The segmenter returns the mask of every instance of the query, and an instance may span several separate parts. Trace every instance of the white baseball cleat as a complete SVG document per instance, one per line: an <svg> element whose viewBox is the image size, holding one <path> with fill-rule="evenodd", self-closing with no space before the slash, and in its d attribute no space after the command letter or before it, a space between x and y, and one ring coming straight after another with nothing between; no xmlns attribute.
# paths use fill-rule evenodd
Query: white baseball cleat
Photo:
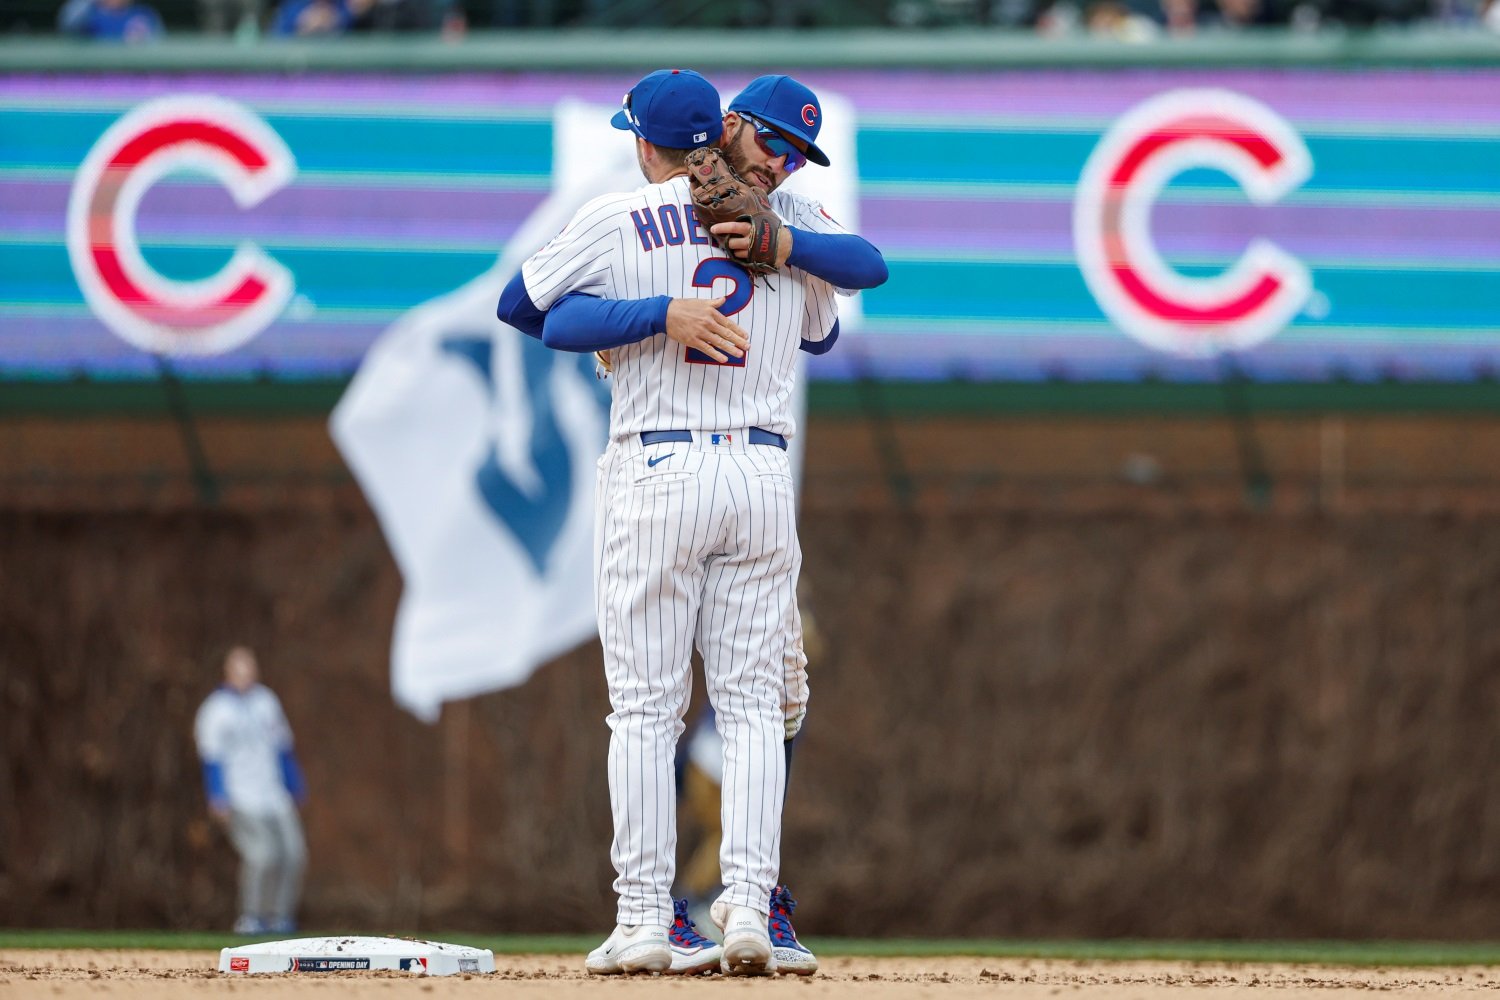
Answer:
<svg viewBox="0 0 1500 1000"><path fill-rule="evenodd" d="M777 971L768 930L768 915L749 907L729 904L721 900L714 903L711 909L712 920L723 930L723 953L721 964L722 971L730 975L763 975Z"/></svg>
<svg viewBox="0 0 1500 1000"><path fill-rule="evenodd" d="M589 953L584 964L588 973L604 975L628 973L663 973L669 971L673 962L673 953L669 942L667 928L653 925L618 925L603 944Z"/></svg>

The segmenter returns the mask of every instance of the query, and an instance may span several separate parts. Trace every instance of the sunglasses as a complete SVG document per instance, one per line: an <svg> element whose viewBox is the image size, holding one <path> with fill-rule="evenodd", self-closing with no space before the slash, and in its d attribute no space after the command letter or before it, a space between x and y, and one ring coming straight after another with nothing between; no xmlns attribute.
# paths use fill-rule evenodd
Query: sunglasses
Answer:
<svg viewBox="0 0 1500 1000"><path fill-rule="evenodd" d="M642 135L639 121L632 109L633 91L625 93L622 102L622 108L628 123L633 131L638 135Z"/></svg>
<svg viewBox="0 0 1500 1000"><path fill-rule="evenodd" d="M807 155L800 150L779 132L747 114L736 112L742 119L755 127L753 135L756 143L770 158L785 157L784 171L789 174L804 166L808 161Z"/></svg>

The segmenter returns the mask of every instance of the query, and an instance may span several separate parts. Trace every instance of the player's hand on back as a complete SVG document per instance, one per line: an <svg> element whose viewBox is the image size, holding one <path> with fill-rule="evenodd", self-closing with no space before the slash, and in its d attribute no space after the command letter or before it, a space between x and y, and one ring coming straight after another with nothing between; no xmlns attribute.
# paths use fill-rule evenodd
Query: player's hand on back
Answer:
<svg viewBox="0 0 1500 1000"><path fill-rule="evenodd" d="M751 237L753 226L748 222L732 221L715 224L710 229L715 236L729 236L728 242L723 246L739 260L748 260ZM776 247L776 268L782 268L789 258L793 244L793 233L790 227L782 224Z"/></svg>
<svg viewBox="0 0 1500 1000"><path fill-rule="evenodd" d="M731 357L742 357L749 345L748 334L730 319L722 315L717 309L725 302L725 295L711 300L678 298L671 301L667 310L666 333L669 338L687 347L695 349L721 363Z"/></svg>

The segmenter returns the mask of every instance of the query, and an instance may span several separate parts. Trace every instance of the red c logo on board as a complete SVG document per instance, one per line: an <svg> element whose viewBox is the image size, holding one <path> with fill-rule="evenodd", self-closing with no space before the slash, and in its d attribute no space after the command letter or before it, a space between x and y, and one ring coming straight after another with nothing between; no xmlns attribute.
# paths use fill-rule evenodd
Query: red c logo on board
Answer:
<svg viewBox="0 0 1500 1000"><path fill-rule="evenodd" d="M295 162L284 142L260 117L239 104L212 96L175 96L150 101L130 111L104 133L78 168L68 206L67 243L74 274L92 311L118 336L148 351L173 354L213 354L231 350L254 337L279 315L294 292L292 273L249 241L241 244L223 269L208 278L187 282L166 278L149 265L141 254L135 231L136 212L145 193L167 174L181 172L208 174L224 186L241 208L251 208L288 183L295 173Z"/></svg>
<svg viewBox="0 0 1500 1000"><path fill-rule="evenodd" d="M1306 265L1267 240L1256 237L1230 269L1210 278L1186 277L1162 260L1150 235L1150 213L1161 191L1177 174L1192 168L1213 168L1231 176L1255 205L1272 204L1312 175L1312 160L1304 142L1288 123L1265 105L1233 92L1211 89L1183 89L1159 95L1128 111L1109 129L1087 161L1075 197L1073 220L1075 249L1085 280L1104 313L1127 333L1153 348L1196 357L1251 346L1279 333L1304 305L1313 287Z"/></svg>

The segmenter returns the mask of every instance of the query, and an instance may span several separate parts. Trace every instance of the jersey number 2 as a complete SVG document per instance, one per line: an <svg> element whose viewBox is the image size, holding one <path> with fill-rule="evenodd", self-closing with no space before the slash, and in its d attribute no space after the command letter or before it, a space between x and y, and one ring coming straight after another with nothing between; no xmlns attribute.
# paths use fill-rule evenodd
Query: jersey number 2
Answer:
<svg viewBox="0 0 1500 1000"><path fill-rule="evenodd" d="M738 313L748 305L754 293L754 284L743 269L726 259L716 257L704 259L696 268L693 278L694 287L711 288L716 279L727 279L734 285L718 311L727 317ZM689 363L744 367L746 357L729 357L725 362L719 362L694 348L685 348L685 361Z"/></svg>

